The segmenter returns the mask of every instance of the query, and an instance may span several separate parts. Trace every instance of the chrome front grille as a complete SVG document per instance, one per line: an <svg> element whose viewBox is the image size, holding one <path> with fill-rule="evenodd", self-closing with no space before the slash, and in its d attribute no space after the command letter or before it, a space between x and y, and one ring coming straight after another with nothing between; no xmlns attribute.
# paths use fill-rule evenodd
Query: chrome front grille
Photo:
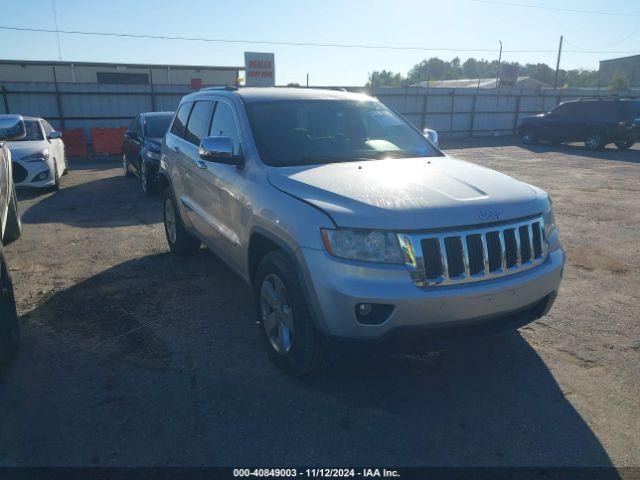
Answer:
<svg viewBox="0 0 640 480"><path fill-rule="evenodd" d="M547 255L543 216L517 222L469 229L419 234L400 234L399 237L405 263L415 284L422 287L457 284L492 279L526 270L542 263Z"/></svg>

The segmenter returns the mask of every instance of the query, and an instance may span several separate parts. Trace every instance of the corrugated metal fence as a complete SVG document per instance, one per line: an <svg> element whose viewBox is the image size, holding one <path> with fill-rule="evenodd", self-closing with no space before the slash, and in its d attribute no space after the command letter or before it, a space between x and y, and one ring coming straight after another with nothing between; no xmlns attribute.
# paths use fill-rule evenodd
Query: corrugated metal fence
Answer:
<svg viewBox="0 0 640 480"><path fill-rule="evenodd" d="M551 110L555 106L563 101L587 97L599 97L612 96L612 92L601 89L546 89L539 91L517 89L435 88L376 88L372 93L387 105L401 113L420 129L427 127L437 130L440 136L512 135L516 133L516 127L523 117ZM640 95L640 90L635 90L631 95Z"/></svg>
<svg viewBox="0 0 640 480"><path fill-rule="evenodd" d="M533 91L517 89L433 88L389 88L379 87L368 92L404 115L419 128L429 127L438 130L440 136L512 135L521 117L549 110L562 101L588 96L611 96L608 90L584 89L568 89ZM47 118L56 129L67 129L83 128L87 134L90 127L121 127L127 125L134 115L143 111L175 110L182 96L193 91L189 86L151 85L109 85L99 84L6 82L0 89L1 98L0 113L17 113ZM365 91L356 87L349 90ZM634 94L639 96L640 90L635 90Z"/></svg>

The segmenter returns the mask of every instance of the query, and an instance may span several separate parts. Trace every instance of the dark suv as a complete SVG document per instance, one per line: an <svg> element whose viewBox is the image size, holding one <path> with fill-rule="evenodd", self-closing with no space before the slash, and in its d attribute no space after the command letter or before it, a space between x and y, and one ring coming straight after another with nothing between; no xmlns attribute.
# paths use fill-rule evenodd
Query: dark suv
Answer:
<svg viewBox="0 0 640 480"><path fill-rule="evenodd" d="M608 143L613 143L621 150L627 149L640 139L640 99L618 98L609 99L595 98L569 101L560 104L551 111L543 114L524 118L518 128L518 133L525 144L535 144L539 140L547 140L554 144L559 144L566 141L584 141L587 149L596 150L605 147Z"/></svg>

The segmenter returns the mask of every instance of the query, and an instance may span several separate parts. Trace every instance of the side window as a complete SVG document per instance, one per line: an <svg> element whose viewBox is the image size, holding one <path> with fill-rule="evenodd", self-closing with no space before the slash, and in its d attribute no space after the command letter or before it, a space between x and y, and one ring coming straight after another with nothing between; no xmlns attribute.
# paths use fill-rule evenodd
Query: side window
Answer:
<svg viewBox="0 0 640 480"><path fill-rule="evenodd" d="M552 110L553 114L560 118L564 118L567 117L568 111L568 104L561 104Z"/></svg>
<svg viewBox="0 0 640 480"><path fill-rule="evenodd" d="M184 136L186 124L193 104L190 102L181 105L171 127L170 132L175 135L181 138Z"/></svg>
<svg viewBox="0 0 640 480"><path fill-rule="evenodd" d="M197 101L194 106L188 121L185 134L185 140L196 145L199 145L202 139L207 136L207 132L211 121L211 115L213 107L213 102L209 101Z"/></svg>
<svg viewBox="0 0 640 480"><path fill-rule="evenodd" d="M232 139L234 144L234 153L235 155L239 154L240 146L240 134L232 107L226 103L218 101L209 135L212 136L226 136Z"/></svg>

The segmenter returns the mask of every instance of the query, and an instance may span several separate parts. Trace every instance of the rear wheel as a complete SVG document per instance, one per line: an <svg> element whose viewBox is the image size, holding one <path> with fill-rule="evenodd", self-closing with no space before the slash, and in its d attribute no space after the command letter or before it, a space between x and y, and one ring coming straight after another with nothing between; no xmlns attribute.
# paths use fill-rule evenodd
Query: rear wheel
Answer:
<svg viewBox="0 0 640 480"><path fill-rule="evenodd" d="M630 140L626 141L615 142L615 146L620 150L626 150L630 148L634 145L635 142Z"/></svg>
<svg viewBox="0 0 640 480"><path fill-rule="evenodd" d="M604 136L601 132L596 130L589 133L585 139L584 143L586 148L590 150L599 150L605 146L605 140Z"/></svg>
<svg viewBox="0 0 640 480"><path fill-rule="evenodd" d="M272 361L280 368L294 376L308 375L324 368L329 364L330 341L316 329L299 280L293 264L289 257L282 251L277 250L269 253L262 259L256 273L253 286L257 316L266 349Z"/></svg>
<svg viewBox="0 0 640 480"><path fill-rule="evenodd" d="M21 234L21 221L16 192L14 183L12 183L11 197L9 202L7 220L3 241L5 245L17 240Z"/></svg>
<svg viewBox="0 0 640 480"><path fill-rule="evenodd" d="M14 359L18 352L19 346L19 328L12 282L8 270L2 247L0 244L0 368L8 365Z"/></svg>
<svg viewBox="0 0 640 480"><path fill-rule="evenodd" d="M187 255L196 253L199 249L201 244L200 240L188 233L184 226L175 202L175 201L170 185L165 190L163 196L163 212L166 237L171 251L179 255Z"/></svg>
<svg viewBox="0 0 640 480"><path fill-rule="evenodd" d="M528 129L524 131L523 131L521 135L521 139L523 143L529 145L533 145L537 143L538 141L537 137L533 129Z"/></svg>

